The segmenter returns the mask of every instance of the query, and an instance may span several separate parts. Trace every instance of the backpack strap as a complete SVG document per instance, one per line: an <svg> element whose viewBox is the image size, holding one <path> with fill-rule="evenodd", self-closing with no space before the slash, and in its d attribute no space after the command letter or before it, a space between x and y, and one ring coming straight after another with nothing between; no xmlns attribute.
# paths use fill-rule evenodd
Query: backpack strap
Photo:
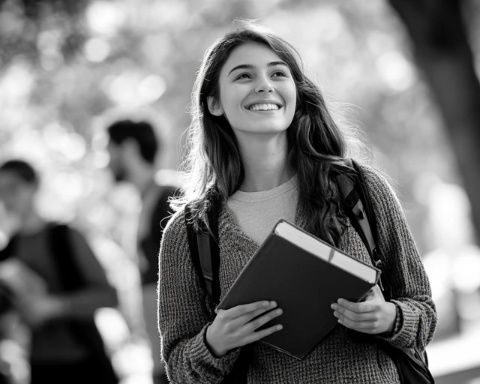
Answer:
<svg viewBox="0 0 480 384"><path fill-rule="evenodd" d="M202 286L208 297L212 302L215 307L218 304L220 296L219 273L219 267L220 263L218 237L218 218L220 211L220 204L218 199L212 199L210 208L207 213L209 228L199 222L199 229L195 231L192 219L191 207L188 204L185 208L185 223L192 262L200 279Z"/></svg>
<svg viewBox="0 0 480 384"><path fill-rule="evenodd" d="M219 302L220 296L219 274L220 256L219 248L218 223L221 206L220 201L217 197L212 197L210 200L211 205L207 213L209 228L199 223L199 230L195 230L191 212L191 207L187 204L185 208L185 222L191 258L204 292L206 293L206 305L212 316L215 316L214 309ZM220 384L243 384L247 383L247 376L250 359L249 346L243 346L239 356L235 362L230 373L225 376Z"/></svg>
<svg viewBox="0 0 480 384"><path fill-rule="evenodd" d="M378 242L378 236L377 223L366 182L363 172L359 164L352 159L348 159L348 164L355 170L355 180L344 174L337 175L337 183L344 202L344 207L349 218L352 224L363 240L368 250L373 263L378 268L382 271L382 265L381 254L377 246ZM434 383L433 377L428 369L428 359L426 351L421 351L416 348L408 349L398 349L386 341L376 340L387 354L394 360L402 382L417 382L420 374L423 375L423 382L428 383ZM380 276L379 285L383 292L387 301L391 298L391 288L383 283ZM407 375L414 370L416 374L411 377Z"/></svg>
<svg viewBox="0 0 480 384"><path fill-rule="evenodd" d="M376 224L376 219L364 176L360 166L352 159L348 159L347 163L352 167L355 172L354 176L343 174L337 175L337 182L344 205L344 208L349 218L352 225L360 236L366 247L373 264L382 271L383 264L378 246L378 234ZM379 285L384 292L384 285L380 276Z"/></svg>

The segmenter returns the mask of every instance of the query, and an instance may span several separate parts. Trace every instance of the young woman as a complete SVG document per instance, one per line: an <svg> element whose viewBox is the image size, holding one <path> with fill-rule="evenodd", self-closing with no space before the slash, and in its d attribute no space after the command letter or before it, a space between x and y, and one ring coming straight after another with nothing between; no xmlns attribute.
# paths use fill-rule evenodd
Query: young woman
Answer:
<svg viewBox="0 0 480 384"><path fill-rule="evenodd" d="M117 298L115 290L108 282L104 271L81 233L67 226L47 221L38 213L35 203L40 181L36 171L30 164L22 160L10 160L0 165L0 199L9 215L15 218L16 228L6 248L0 250L0 269L5 267L4 263L13 262L23 265L24 274L18 277L24 287L39 287L30 289L26 288L16 291L12 305L31 332L31 348L29 352L32 384L89 383L116 384L118 380L94 322L94 313L97 308L117 305ZM34 286L24 278L28 275L32 276L29 280L36 282Z"/></svg>
<svg viewBox="0 0 480 384"><path fill-rule="evenodd" d="M257 329L283 312L274 302L262 301L218 311L212 317L205 308L201 284L190 258L184 218L184 205L188 203L195 221L204 221L212 193L223 203L219 218L220 276L221 297L225 294L239 273L280 218L288 220L363 261L371 264L367 250L343 211L335 176L339 173L352 174L345 160L345 142L327 109L320 91L303 73L295 52L287 42L272 34L250 25L224 36L207 51L196 81L193 100L193 117L190 129L192 145L189 156L189 184L182 199L176 201L178 209L165 228L160 254L159 303L159 322L164 357L170 379L176 383L219 383L231 370L243 347L248 345L248 383L399 383L395 363L378 347L377 338L402 347L416 346L423 349L432 337L437 319L428 280L399 203L385 179L369 168L362 167L378 224L380 250L384 256L383 277L392 288L392 299L386 302L378 286L373 289L365 302L356 303L341 299L331 307L340 324L303 360L294 359L257 341L274 332L282 331L280 326Z"/></svg>

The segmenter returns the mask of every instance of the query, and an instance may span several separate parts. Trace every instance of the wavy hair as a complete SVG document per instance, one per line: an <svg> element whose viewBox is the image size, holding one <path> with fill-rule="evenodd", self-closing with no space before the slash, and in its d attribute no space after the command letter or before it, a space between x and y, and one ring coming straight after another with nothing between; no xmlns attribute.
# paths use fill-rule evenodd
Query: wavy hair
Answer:
<svg viewBox="0 0 480 384"><path fill-rule="evenodd" d="M191 114L192 118L188 133L189 151L183 165L187 181L183 195L172 202L174 208L179 209L189 202L194 222L200 220L206 223L206 213L214 198L225 201L238 189L244 179L244 170L238 144L233 131L225 116L214 116L209 112L207 99L210 95L219 101L219 73L232 51L240 45L250 42L260 43L272 50L290 68L297 91L297 105L293 120L287 132L290 165L297 175L299 194L298 216L303 227L333 245L338 245L345 225L345 216L342 212L335 177L339 172L351 173L351 169L345 163L346 142L343 136L328 110L324 99L318 87L304 75L301 60L296 50L283 39L255 25L247 24L216 41L206 52L193 88L191 104Z"/></svg>

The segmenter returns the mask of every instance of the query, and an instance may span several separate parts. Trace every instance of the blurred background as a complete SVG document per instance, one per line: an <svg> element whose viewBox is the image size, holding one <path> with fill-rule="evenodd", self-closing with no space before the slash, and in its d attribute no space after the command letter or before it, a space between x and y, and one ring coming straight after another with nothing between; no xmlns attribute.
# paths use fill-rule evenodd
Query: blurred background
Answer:
<svg viewBox="0 0 480 384"><path fill-rule="evenodd" d="M320 86L342 126L357 130L367 146L361 157L389 175L403 205L429 275L439 315L437 333L428 350L431 369L439 383L480 383L480 253L477 247L480 227L480 178L476 169L480 164L480 88L477 75L480 65L480 3L476 1L389 0L262 0L160 0L64 1L0 0L0 162L14 156L29 160L42 172L43 184L39 208L51 219L70 220L87 235L108 276L120 294L119 308L98 311L97 322L107 343L116 368L125 383L146 383L149 367L147 347L134 337L136 292L139 283L135 253L135 225L140 209L140 198L129 185L116 185L106 168L108 161L104 126L117 116L146 115L158 126L158 133L166 143L159 159L159 167L175 171L181 161L185 130L189 123L189 102L193 81L205 48L231 27L233 18L254 19L278 33L298 49L310 77ZM9 224L0 206L0 249L8 238Z"/></svg>

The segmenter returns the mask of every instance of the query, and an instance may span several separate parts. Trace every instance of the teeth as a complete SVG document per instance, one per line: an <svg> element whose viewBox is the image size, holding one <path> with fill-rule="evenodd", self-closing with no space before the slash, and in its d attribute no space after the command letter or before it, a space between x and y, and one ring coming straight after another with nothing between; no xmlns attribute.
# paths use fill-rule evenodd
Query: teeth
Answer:
<svg viewBox="0 0 480 384"><path fill-rule="evenodd" d="M279 106L275 104L255 104L251 106L248 109L252 111L259 111L278 110L279 108Z"/></svg>

